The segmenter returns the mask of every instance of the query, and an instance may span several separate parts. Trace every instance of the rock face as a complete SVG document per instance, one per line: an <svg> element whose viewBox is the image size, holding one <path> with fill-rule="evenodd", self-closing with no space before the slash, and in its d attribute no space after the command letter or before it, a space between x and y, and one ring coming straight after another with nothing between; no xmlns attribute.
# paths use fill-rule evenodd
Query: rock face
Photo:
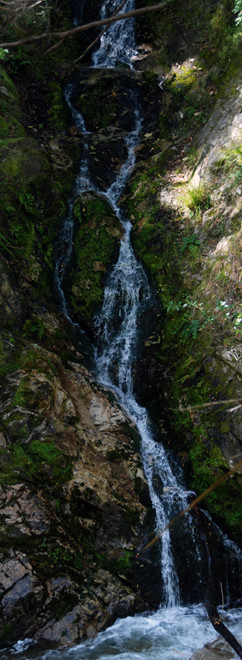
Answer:
<svg viewBox="0 0 242 660"><path fill-rule="evenodd" d="M200 132L195 142L196 147L198 150L198 162L192 180L192 184L196 186L202 181L210 180L214 167L219 161L223 160L226 149L231 149L240 143L242 135L241 120L241 99L242 93L240 75L233 83L233 90L230 98L220 100L211 116L206 124Z"/></svg>
<svg viewBox="0 0 242 660"><path fill-rule="evenodd" d="M1 65L0 70L0 125L3 137L0 148L3 175L0 207L5 221L1 227L0 300L1 342L0 421L0 544L1 562L0 585L0 642L3 647L26 635L48 643L69 644L93 636L116 618L159 605L160 596L160 574L155 547L149 554L141 552L153 533L154 521L139 452L139 437L111 394L100 388L83 364L81 338L70 339L70 330L57 314L51 283L53 279L53 247L76 172L74 165L82 152L82 136L76 127L69 126L57 69L66 70L65 44L62 63L47 73L45 64L34 74L31 62L21 63L15 79L22 91L21 104L29 109L24 118L17 89ZM216 77L213 70L200 72L200 63L191 58L182 68L182 59L199 52L199 34L205 45L213 28L220 39L218 15L212 26L211 15L212 3L206 2L209 17L194 35L194 9L198 8L195 1L181 18L167 12L162 39L166 53L163 70L158 52L149 56L151 71L132 74L133 91L142 100L145 131L129 205L134 223L134 245L150 272L166 314L165 324L147 340L146 369L139 395L155 410L164 442L170 442L161 419L161 409L166 413L171 437L185 467L190 484L201 491L237 461L241 448L240 407L217 414L199 415L191 410L180 419L180 407L217 397L239 398L238 343L215 346L215 335L227 319L222 315L212 333L208 330L212 315L206 304L211 298L209 287L204 295L199 286L210 267L213 283L231 274L229 300L233 306L237 283L236 257L239 190L237 186L235 212L223 198L220 211L228 221L224 237L215 210L207 209L207 195L203 215L187 224L176 195L180 183L173 171L162 181L170 155L173 164L183 146L182 124L200 121L200 109L211 91L208 82ZM72 104L83 113L90 136L90 162L96 186L103 191L112 182L112 170L119 171L126 153L126 139L133 120L132 94L127 98L126 87L132 76L128 70L102 71L82 69L76 76L80 82ZM65 284L75 315L90 328L90 320L102 296L103 276L115 256L121 231L111 210L93 194L84 194L75 202L74 213L76 226L74 252ZM215 127L222 133L222 151L238 138L238 96L218 109L198 138L197 149L201 162L196 171L197 180L208 180L216 187L216 176L227 172L221 163ZM224 487L224 495L208 504L218 518L237 531L240 472ZM172 72L166 93L162 93L163 78L173 59L181 61ZM43 77L42 99L51 92L49 109L34 99ZM87 3L87 17L91 19L100 3ZM205 251L204 262L197 254L197 235ZM206 649L194 657L214 657L214 649ZM205 313L197 327L196 309L202 310L205 300ZM85 3L73 1L79 19ZM199 93L189 74L197 69ZM213 295L223 302L223 288ZM208 239L201 233L212 224ZM229 127L231 111L234 115L232 134ZM218 211L215 190L210 195ZM232 249L231 269L226 269ZM159 112L159 126L152 132ZM225 182L220 199L229 188ZM177 228L184 222L184 235ZM234 199L229 186L230 206ZM207 338L213 334L211 347ZM160 23L155 21L154 34ZM179 23L183 26L186 44Z"/></svg>
<svg viewBox="0 0 242 660"><path fill-rule="evenodd" d="M24 316L24 307L17 288L16 284L7 266L2 259L0 262L0 322L3 327L9 323L22 323Z"/></svg>
<svg viewBox="0 0 242 660"><path fill-rule="evenodd" d="M142 563L137 554L148 532L147 508L149 497L139 455L139 439L115 400L111 401L107 393L99 389L86 369L78 362L71 362L67 369L56 354L37 345L26 342L22 349L19 369L5 375L1 382L2 399L0 496L1 506L1 637L3 645L26 635L41 640L69 643L91 636L116 618L145 608L153 603L154 596L143 583L143 575L148 557ZM160 577L155 574L156 585Z"/></svg>

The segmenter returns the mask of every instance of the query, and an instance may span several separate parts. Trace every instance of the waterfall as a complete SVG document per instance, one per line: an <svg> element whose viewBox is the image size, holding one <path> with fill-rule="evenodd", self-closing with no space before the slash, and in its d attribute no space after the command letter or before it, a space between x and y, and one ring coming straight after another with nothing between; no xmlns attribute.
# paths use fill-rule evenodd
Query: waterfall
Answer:
<svg viewBox="0 0 242 660"><path fill-rule="evenodd" d="M113 67L122 63L127 65L132 69L131 58L135 51L134 22L133 18L114 23L101 38L99 47L93 56L93 65L96 67L102 67L106 68ZM120 0L105 0L102 4L100 18L104 19L111 16L118 8L120 5ZM120 13L131 11L135 8L135 0L127 0Z"/></svg>
<svg viewBox="0 0 242 660"><path fill-rule="evenodd" d="M181 581L178 568L180 564L189 564L186 571L191 573L191 581L202 584L205 564L202 534L197 533L192 515L186 515L179 529L180 536L179 547L180 560L175 555L170 529L160 534L173 515L187 506L195 494L186 490L181 469L174 458L154 436L147 411L136 401L133 384L133 367L139 353L140 330L148 310L152 307L152 293L146 273L135 255L130 238L132 225L119 205L119 200L135 164L135 150L142 132L142 121L135 98L135 92L128 88L127 93L134 108L132 129L125 139L126 159L108 188L103 191L93 184L88 162L91 133L87 131L83 117L75 108L73 101L74 84L67 84L65 94L74 122L82 134L84 144L81 164L69 202L69 210L60 233L55 272L56 289L63 312L70 322L74 325L64 291L64 280L72 252L74 224L72 207L76 197L84 192L91 191L107 200L118 218L123 230L118 258L107 279L101 308L94 320L97 336L97 344L95 349L96 373L100 383L114 392L121 405L136 426L141 438L141 451L145 475L148 483L151 501L156 515L156 532L160 537L161 577L163 587L160 596L164 613L125 619L126 624L119 621L95 640L73 650L74 657L89 659L121 656L125 660L143 658L168 660L174 657L174 644L180 653L188 660L194 639L198 646L207 641L207 620L198 604L189 608L181 607ZM93 56L92 68L112 68L123 65L133 68L131 60L135 47L133 18L113 24L101 39L100 46ZM104 0L101 9L101 18L112 14L120 4L120 0ZM148 640L149 629L153 637L152 644L144 641L144 655L137 652L144 634ZM234 546L225 541L226 547L239 563L241 558ZM135 8L135 0L127 0L122 12ZM62 658L67 657L63 651L50 652L50 657ZM193 641L187 641L189 624ZM159 639L159 647L152 648L155 639ZM157 655L158 649L163 648L164 655ZM223 547L222 534L217 528ZM191 551L187 560L187 546ZM238 622L235 614L235 630Z"/></svg>
<svg viewBox="0 0 242 660"><path fill-rule="evenodd" d="M106 199L115 213L123 229L118 258L106 282L101 309L94 320L97 336L97 345L95 349L96 371L99 382L115 392L117 399L136 426L141 438L141 451L145 475L148 482L151 500L156 516L156 534L160 535L161 579L163 586L160 601L168 607L178 606L181 602L180 569L187 574L195 572L197 585L203 585L206 560L202 534L196 531L193 516L188 513L179 528L179 553L174 553L174 545L169 528L162 532L171 518L179 511L185 508L195 495L184 486L182 472L177 462L154 436L147 412L135 399L132 374L134 364L139 352L140 332L148 310L152 307L153 297L146 273L134 253L130 238L132 224L118 204L136 161L135 151L142 131L142 118L139 111L136 91L127 87L126 95L133 110L133 125L124 139L126 150L126 158L108 188L102 191L93 183L88 164L91 134L86 127L84 119L73 103L74 83L67 83L65 90L65 97L74 122L83 138L83 155L72 193L69 200L69 210L62 227L59 237L55 271L55 281L56 289L63 312L74 328L79 326L72 319L64 288L64 281L72 253L74 229L73 204L77 196L88 191ZM108 32L102 36L100 46L93 56L93 68L112 68L123 65L133 68L131 60L135 47L133 18L110 25ZM101 9L101 18L113 13L120 4L119 0L104 0ZM135 0L127 0L121 11L133 10L135 6ZM193 585L191 591L196 592Z"/></svg>

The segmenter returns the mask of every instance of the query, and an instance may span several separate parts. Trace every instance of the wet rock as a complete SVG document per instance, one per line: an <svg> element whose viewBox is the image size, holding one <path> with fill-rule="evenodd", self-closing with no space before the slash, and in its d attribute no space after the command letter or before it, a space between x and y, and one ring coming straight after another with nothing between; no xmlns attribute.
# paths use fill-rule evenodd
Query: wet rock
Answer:
<svg viewBox="0 0 242 660"><path fill-rule="evenodd" d="M14 485L5 492L1 486L0 488L1 521L0 526L0 534L7 533L8 537L12 538L33 534L40 535L48 531L50 526L47 514L42 501L27 488L21 485Z"/></svg>
<svg viewBox="0 0 242 660"><path fill-rule="evenodd" d="M220 637L214 643L208 644L201 650L196 651L191 657L190 660L229 660L235 657L234 653L230 646Z"/></svg>
<svg viewBox="0 0 242 660"><path fill-rule="evenodd" d="M2 259L0 262L0 322L3 328L14 323L21 323L24 317L24 305L22 297L7 266Z"/></svg>
<svg viewBox="0 0 242 660"><path fill-rule="evenodd" d="M0 635L10 623L10 628L14 639L17 639L21 634L23 630L27 631L33 628L36 615L39 609L43 596L43 588L33 573L31 565L28 560L27 556L20 552L16 552L10 551L7 558L2 558L0 573L1 595L1 614Z"/></svg>

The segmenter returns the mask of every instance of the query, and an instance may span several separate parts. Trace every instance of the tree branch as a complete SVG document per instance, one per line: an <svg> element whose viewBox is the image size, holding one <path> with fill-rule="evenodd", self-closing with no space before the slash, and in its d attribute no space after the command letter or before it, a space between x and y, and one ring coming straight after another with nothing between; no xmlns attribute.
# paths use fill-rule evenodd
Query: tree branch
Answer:
<svg viewBox="0 0 242 660"><path fill-rule="evenodd" d="M160 539L164 532L168 529L175 523L183 517L184 517L186 513L190 511L195 507L208 495L220 485L226 481L231 475L242 467L242 459L232 468L225 474L223 475L198 496L186 507L182 510L178 512L156 536L145 546L144 550L148 550L151 547Z"/></svg>
<svg viewBox="0 0 242 660"><path fill-rule="evenodd" d="M96 45L107 30L109 26L105 26L105 27L101 32L92 42L81 54L76 60L72 62L65 73L64 80L72 68L83 59L90 50ZM123 0L121 4L116 10L113 15L114 16L118 14L119 13L126 2L126 0ZM52 49L50 49L46 52L48 53Z"/></svg>
<svg viewBox="0 0 242 660"><path fill-rule="evenodd" d="M182 405L177 408L173 408L172 410L176 410L177 411L182 412L200 409L216 406L234 403L240 404L236 407L239 408L241 404L242 406L242 399L240 398L233 398L235 399L230 399L220 400L193 405L189 405L185 407L182 406Z"/></svg>
<svg viewBox="0 0 242 660"><path fill-rule="evenodd" d="M50 38L61 40L68 38L73 35L95 28L101 27L105 25L107 27L114 22L151 12L160 11L164 9L176 0L165 0L165 2L141 8L104 19L95 21L61 32L46 32L39 35L35 35L14 41L0 43L0 48L17 48L17 47L25 44L39 42Z"/></svg>

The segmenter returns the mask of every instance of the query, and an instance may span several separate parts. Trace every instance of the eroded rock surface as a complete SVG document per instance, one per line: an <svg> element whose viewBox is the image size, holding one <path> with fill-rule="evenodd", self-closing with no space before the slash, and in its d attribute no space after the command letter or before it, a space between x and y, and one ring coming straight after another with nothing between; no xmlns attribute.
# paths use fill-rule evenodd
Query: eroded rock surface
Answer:
<svg viewBox="0 0 242 660"><path fill-rule="evenodd" d="M67 644L93 635L118 617L146 608L153 598L142 582L145 560L139 560L138 553L143 540L147 535L147 507L149 499L139 453L139 438L114 398L111 402L107 393L96 385L86 368L74 361L66 369L57 355L35 344L29 345L27 341L21 355L22 367L2 378L1 477L0 497L1 507L0 534L2 552L1 585L1 633L4 644L27 635L37 639Z"/></svg>

